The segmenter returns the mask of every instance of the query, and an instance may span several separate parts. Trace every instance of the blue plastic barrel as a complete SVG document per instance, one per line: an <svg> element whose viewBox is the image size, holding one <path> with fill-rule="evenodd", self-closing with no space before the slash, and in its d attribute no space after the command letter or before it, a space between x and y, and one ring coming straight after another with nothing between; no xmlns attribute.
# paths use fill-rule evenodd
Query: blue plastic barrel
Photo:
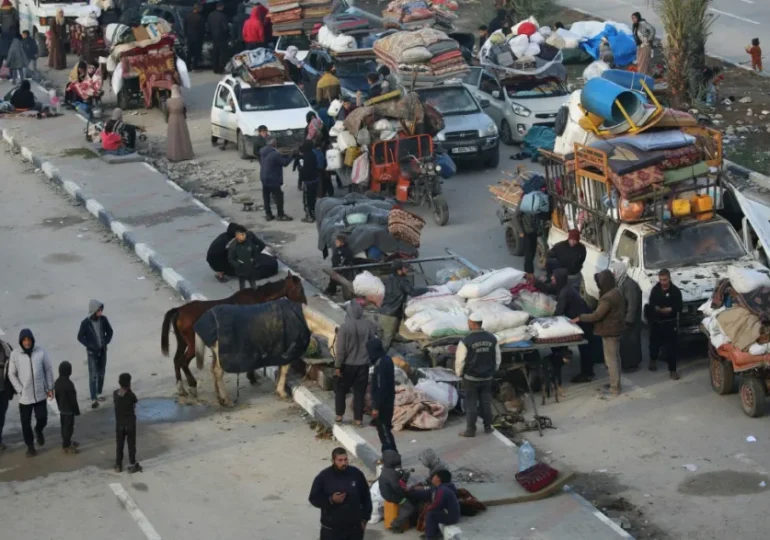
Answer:
<svg viewBox="0 0 770 540"><path fill-rule="evenodd" d="M629 116L633 117L642 106L642 101L638 95L631 91L626 89L619 85L603 78L593 78L587 82L581 93L581 104L584 109L604 119L607 126L620 124L626 120L616 102L618 100Z"/></svg>
<svg viewBox="0 0 770 540"><path fill-rule="evenodd" d="M614 69L603 71L601 77L617 84L628 90L643 91L642 80L643 80L652 92L655 83L653 78L643 74L629 71Z"/></svg>

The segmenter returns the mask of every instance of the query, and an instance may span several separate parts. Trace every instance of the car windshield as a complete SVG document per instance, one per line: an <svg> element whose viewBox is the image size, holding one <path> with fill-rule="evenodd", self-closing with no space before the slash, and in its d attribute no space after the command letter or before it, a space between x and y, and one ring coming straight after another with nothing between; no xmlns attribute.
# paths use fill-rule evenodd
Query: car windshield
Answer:
<svg viewBox="0 0 770 540"><path fill-rule="evenodd" d="M459 115L477 113L479 109L469 91L464 87L445 88L437 87L417 91L422 101L434 106L443 116Z"/></svg>
<svg viewBox="0 0 770 540"><path fill-rule="evenodd" d="M303 35L298 36L280 36L278 44L276 49L281 51L285 51L291 46L295 46L300 51L308 51L310 48L310 42L309 38Z"/></svg>
<svg viewBox="0 0 770 540"><path fill-rule="evenodd" d="M309 106L305 98L296 86L290 85L256 88L242 88L240 94L240 107L244 112L261 111L271 111L291 109L304 108Z"/></svg>
<svg viewBox="0 0 770 540"><path fill-rule="evenodd" d="M542 97L558 97L565 96L569 93L562 83L556 79L536 79L523 79L514 83L507 83L505 87L509 97L513 99L541 98Z"/></svg>
<svg viewBox="0 0 770 540"><path fill-rule="evenodd" d="M365 77L368 73L376 72L376 63L372 60L347 60L349 61L339 62L335 64L337 77Z"/></svg>
<svg viewBox="0 0 770 540"><path fill-rule="evenodd" d="M674 232L665 232L645 237L643 242L644 264L647 269L657 269L678 267L703 263L735 260L746 255L745 251L733 231L731 225L721 222L716 222L684 227Z"/></svg>

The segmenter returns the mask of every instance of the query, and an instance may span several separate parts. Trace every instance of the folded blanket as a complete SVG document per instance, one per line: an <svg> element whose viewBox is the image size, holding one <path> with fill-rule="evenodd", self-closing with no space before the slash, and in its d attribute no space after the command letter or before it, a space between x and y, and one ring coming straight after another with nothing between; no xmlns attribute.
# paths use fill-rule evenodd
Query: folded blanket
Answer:
<svg viewBox="0 0 770 540"><path fill-rule="evenodd" d="M274 25L289 22L293 22L302 19L302 9L298 7L288 10L284 11L271 15L272 20Z"/></svg>
<svg viewBox="0 0 770 540"><path fill-rule="evenodd" d="M282 13L291 10L296 9L300 7L300 3L293 0L292 2L270 7L271 20L275 21L275 17L278 13Z"/></svg>

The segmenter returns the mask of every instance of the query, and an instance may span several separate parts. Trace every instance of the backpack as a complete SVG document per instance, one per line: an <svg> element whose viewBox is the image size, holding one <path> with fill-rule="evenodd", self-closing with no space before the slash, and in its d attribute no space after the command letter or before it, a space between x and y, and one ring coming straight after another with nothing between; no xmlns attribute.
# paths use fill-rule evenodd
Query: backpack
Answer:
<svg viewBox="0 0 770 540"><path fill-rule="evenodd" d="M541 191L533 191L524 195L521 201L520 207L520 211L526 214L535 214L547 212L549 211L549 196Z"/></svg>

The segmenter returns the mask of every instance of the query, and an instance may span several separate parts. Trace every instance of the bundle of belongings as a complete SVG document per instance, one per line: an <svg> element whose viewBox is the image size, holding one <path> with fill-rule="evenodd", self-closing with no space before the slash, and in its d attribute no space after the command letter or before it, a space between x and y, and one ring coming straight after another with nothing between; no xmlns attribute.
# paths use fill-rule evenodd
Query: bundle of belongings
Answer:
<svg viewBox="0 0 770 540"><path fill-rule="evenodd" d="M166 33L155 37L113 45L107 62L107 69L113 68L112 75L112 88L116 95L121 91L123 84L123 79L129 74L138 76L146 107L152 107L153 89L160 80L168 87L179 79L183 81L184 86L189 86L189 79L186 65L182 59L176 57L174 46L175 38L173 34ZM137 28L133 29L135 36ZM159 20L159 24L166 21Z"/></svg>
<svg viewBox="0 0 770 540"><path fill-rule="evenodd" d="M583 64L604 59L616 65L623 66L631 64L635 59L636 49L631 28L625 23L589 21L577 21L569 29L561 28L552 30L546 27L541 28L540 33L546 38L545 43L560 50L563 54L563 64Z"/></svg>
<svg viewBox="0 0 770 540"><path fill-rule="evenodd" d="M328 50L337 58L350 58L372 59L373 55L371 47L371 43L365 43L365 36L369 36L369 29L361 31L345 31L333 30L331 26L325 24L319 30L316 38L319 45ZM346 15L342 16L329 16L332 17L349 17ZM368 21L364 18L364 22L368 25Z"/></svg>
<svg viewBox="0 0 770 540"><path fill-rule="evenodd" d="M273 53L269 49L263 48L259 48L235 54L225 67L225 72L241 79L251 86L264 86L282 84L286 79L285 69L283 63L275 57Z"/></svg>
<svg viewBox="0 0 770 540"><path fill-rule="evenodd" d="M439 30L428 28L418 30L398 32L378 40L374 45L374 51L380 63L388 66L392 74L406 83L423 84L431 85L441 81L462 77L469 69L463 57L458 43Z"/></svg>
<svg viewBox="0 0 770 540"><path fill-rule="evenodd" d="M389 231L389 214L394 210L395 202L391 200L380 200L370 199L358 193L351 193L342 198L325 197L316 202L316 222L318 233L318 249L322 251L325 259L328 255L329 250L333 248L336 237L341 234L346 237L347 243L354 255L364 254L368 260L379 260L378 254L391 254L396 253L412 257L417 255L417 249L412 245L397 238Z"/></svg>
<svg viewBox="0 0 770 540"><path fill-rule="evenodd" d="M385 28L394 28L406 30L413 30L438 26L449 31L453 30L453 25L457 18L458 3L453 0L392 0L382 13Z"/></svg>
<svg viewBox="0 0 770 540"><path fill-rule="evenodd" d="M299 35L303 33L309 34L315 26L322 23L324 18L333 12L332 0L269 0L269 11L273 26L273 35Z"/></svg>
<svg viewBox="0 0 770 540"><path fill-rule="evenodd" d="M770 363L770 276L765 272L752 269L729 266L726 279L720 280L711 298L700 309L706 316L702 323L709 335L710 342L719 355L732 361L735 371L742 371Z"/></svg>
<svg viewBox="0 0 770 540"><path fill-rule="evenodd" d="M537 73L548 68L553 63L562 64L562 56L561 48L548 44L546 39L553 34L548 26L540 28L534 16L513 26L510 35L506 35L502 29L492 33L480 49L479 56L482 65L513 71L519 71L529 73Z"/></svg>

